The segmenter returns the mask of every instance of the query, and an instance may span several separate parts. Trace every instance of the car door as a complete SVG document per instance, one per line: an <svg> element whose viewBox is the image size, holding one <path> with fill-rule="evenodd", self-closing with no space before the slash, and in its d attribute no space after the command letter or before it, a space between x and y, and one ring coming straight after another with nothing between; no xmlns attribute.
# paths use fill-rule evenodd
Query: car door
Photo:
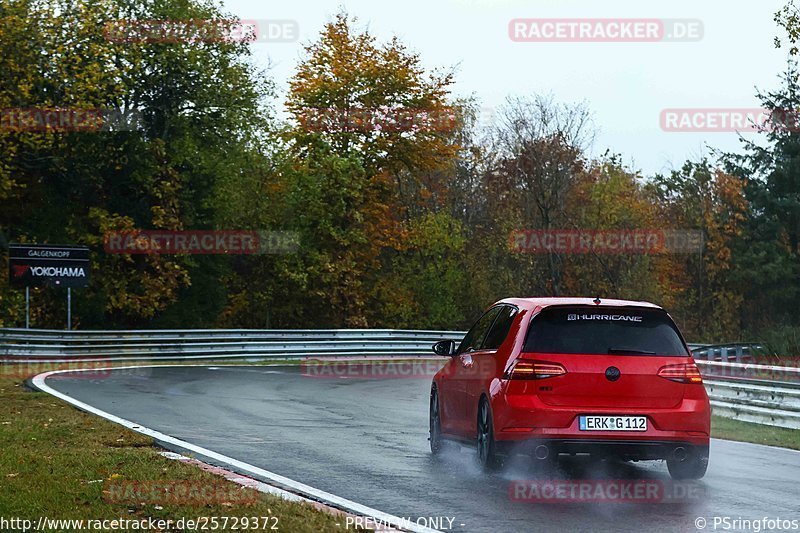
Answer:
<svg viewBox="0 0 800 533"><path fill-rule="evenodd" d="M475 435L477 418L478 402L482 393L486 390L488 382L495 375L498 362L498 350L507 338L512 325L518 313L518 307L504 304L497 307L498 312L489 330L476 350L471 353L472 361L471 371L466 374L463 379L464 389L464 419L466 424L464 429L468 435Z"/></svg>
<svg viewBox="0 0 800 533"><path fill-rule="evenodd" d="M449 404L448 408L452 417L450 429L456 435L468 438L467 429L469 424L465 417L466 413L466 382L474 372L474 354L481 346L485 337L498 314L501 310L500 306L495 306L482 315L469 331L458 347L452 363L452 374L449 378L450 389L446 400Z"/></svg>

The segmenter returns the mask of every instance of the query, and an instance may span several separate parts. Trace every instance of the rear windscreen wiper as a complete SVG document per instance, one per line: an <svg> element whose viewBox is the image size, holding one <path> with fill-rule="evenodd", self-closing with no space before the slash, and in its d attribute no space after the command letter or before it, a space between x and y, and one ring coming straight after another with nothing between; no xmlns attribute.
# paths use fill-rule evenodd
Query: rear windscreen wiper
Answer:
<svg viewBox="0 0 800 533"><path fill-rule="evenodd" d="M607 354L628 355L656 355L656 352L624 348L608 348Z"/></svg>

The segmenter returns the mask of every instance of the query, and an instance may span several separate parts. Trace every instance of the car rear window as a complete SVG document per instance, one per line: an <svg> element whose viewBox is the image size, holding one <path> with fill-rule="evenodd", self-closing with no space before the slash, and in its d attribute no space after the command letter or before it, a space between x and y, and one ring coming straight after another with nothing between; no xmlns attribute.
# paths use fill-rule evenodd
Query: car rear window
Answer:
<svg viewBox="0 0 800 533"><path fill-rule="evenodd" d="M681 356L689 355L674 324L665 311L653 309L629 308L567 308L555 307L545 309L533 319L527 335L524 351L531 353L594 354Z"/></svg>

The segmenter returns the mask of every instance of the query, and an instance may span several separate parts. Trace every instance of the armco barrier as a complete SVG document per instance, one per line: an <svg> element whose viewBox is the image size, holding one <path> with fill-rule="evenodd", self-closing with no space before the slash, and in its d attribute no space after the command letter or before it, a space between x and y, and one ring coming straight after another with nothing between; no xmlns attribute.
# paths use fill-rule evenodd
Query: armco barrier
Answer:
<svg viewBox="0 0 800 533"><path fill-rule="evenodd" d="M709 345L689 344L696 359L702 359L710 361L729 362L744 363L749 361L753 361L756 357L765 355L766 351L764 345L757 343L735 343L731 344Z"/></svg>
<svg viewBox="0 0 800 533"><path fill-rule="evenodd" d="M800 429L800 388L788 388L773 386L754 385L745 383L734 383L706 380L705 384L709 394L713 413L717 415L744 421L796 429Z"/></svg>
<svg viewBox="0 0 800 533"><path fill-rule="evenodd" d="M255 360L334 356L412 357L432 355L431 344L442 339L460 340L465 332L425 330L222 330L82 331L65 331L14 329L0 329L0 363L20 362L133 361L223 359ZM800 368L743 363L763 349L757 343L718 345L690 345L703 375L715 414L757 423L800 429Z"/></svg>
<svg viewBox="0 0 800 533"><path fill-rule="evenodd" d="M787 428L800 429L800 368L772 365L729 363L696 359L697 364L701 371L709 396L714 414L739 420Z"/></svg>
<svg viewBox="0 0 800 533"><path fill-rule="evenodd" d="M424 330L177 330L137 331L64 331L13 329L0 329L0 360L5 362L28 361L71 361L75 360L102 361L112 359L116 361L205 359L256 359L362 355L385 356L430 356L432 343L445 339L461 340L465 332Z"/></svg>

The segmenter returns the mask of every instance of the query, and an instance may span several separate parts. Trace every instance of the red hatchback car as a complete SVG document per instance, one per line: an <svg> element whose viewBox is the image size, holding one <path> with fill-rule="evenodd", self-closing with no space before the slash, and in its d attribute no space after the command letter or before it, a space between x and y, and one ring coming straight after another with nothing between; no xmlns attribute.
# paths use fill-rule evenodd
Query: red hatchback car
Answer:
<svg viewBox="0 0 800 533"><path fill-rule="evenodd" d="M661 307L645 302L581 298L504 299L489 308L456 347L455 341L442 341L434 345L435 353L452 357L433 378L430 400L430 447L434 454L439 452L445 439L477 444L479 461L487 468L499 465L509 454L527 453L544 462L554 462L560 454L587 454L631 460L665 460L672 478L697 480L705 474L709 455L710 405L700 374L685 342L672 319Z"/></svg>

